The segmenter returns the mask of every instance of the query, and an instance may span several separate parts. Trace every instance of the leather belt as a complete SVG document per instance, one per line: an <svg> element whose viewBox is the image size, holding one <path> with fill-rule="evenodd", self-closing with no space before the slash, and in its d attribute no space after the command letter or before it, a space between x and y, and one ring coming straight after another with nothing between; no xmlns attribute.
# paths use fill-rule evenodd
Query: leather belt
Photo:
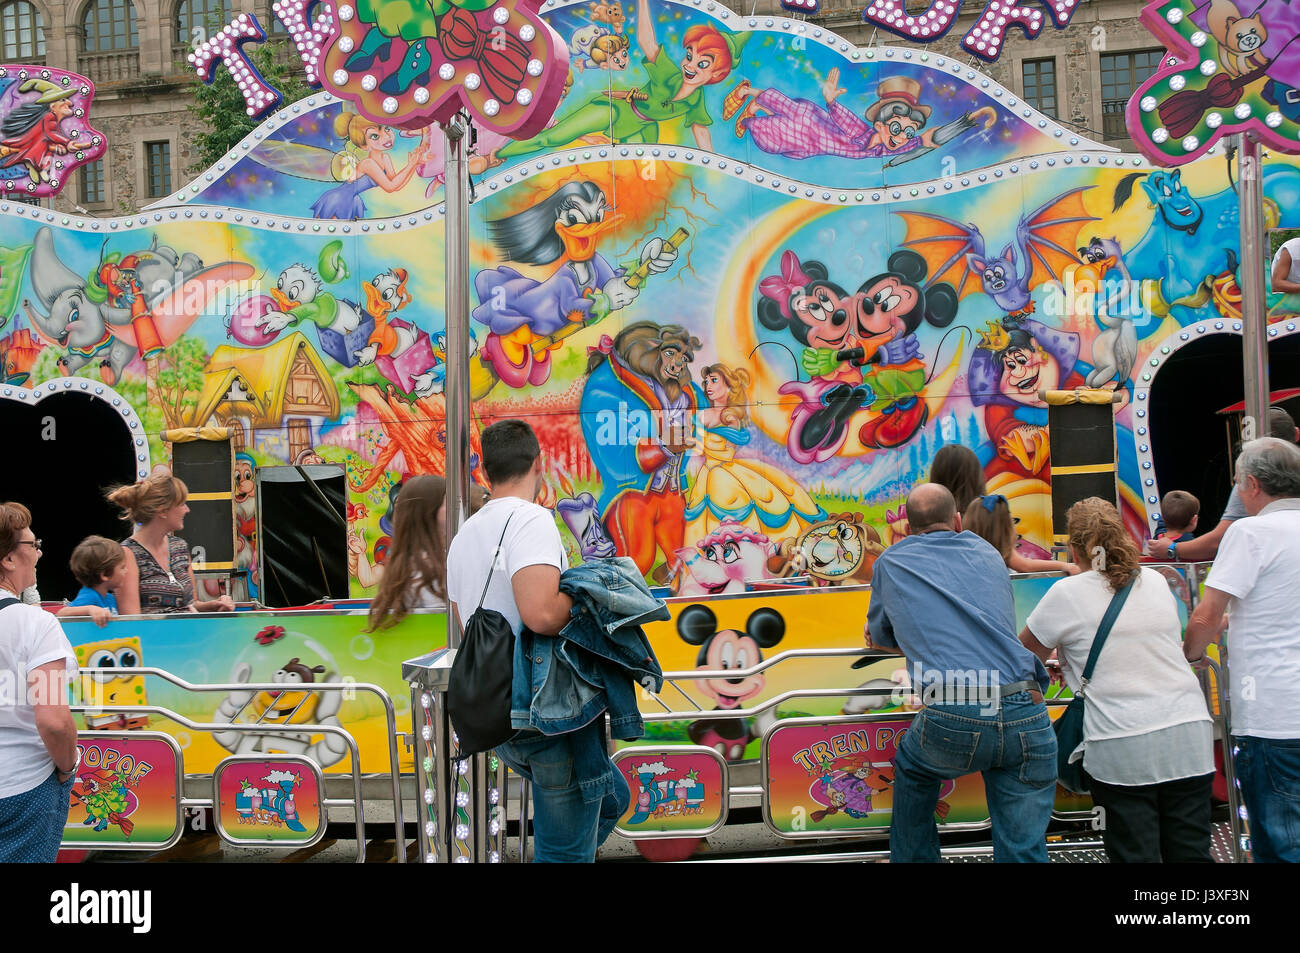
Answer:
<svg viewBox="0 0 1300 953"><path fill-rule="evenodd" d="M1027 690L1035 703L1043 703L1043 695L1036 680L1023 680L1000 686L999 697L1003 697Z"/></svg>
<svg viewBox="0 0 1300 953"><path fill-rule="evenodd" d="M997 692L998 698L1003 698L1010 695L1022 692L1028 692L1032 701L1040 705L1044 700L1043 695L1036 680L1028 679L1005 684L999 686ZM970 704L971 700L966 698L950 700L944 699L925 702L929 705L960 704ZM971 690L978 700L982 690L972 686Z"/></svg>

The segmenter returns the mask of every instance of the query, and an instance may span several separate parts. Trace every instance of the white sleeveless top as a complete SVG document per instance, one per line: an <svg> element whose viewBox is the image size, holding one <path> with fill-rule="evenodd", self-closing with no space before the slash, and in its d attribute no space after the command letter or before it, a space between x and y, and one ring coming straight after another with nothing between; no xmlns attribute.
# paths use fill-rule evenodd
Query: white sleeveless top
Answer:
<svg viewBox="0 0 1300 953"><path fill-rule="evenodd" d="M1296 237L1283 243L1273 261L1272 267L1275 268L1283 250L1289 253L1291 261L1290 269L1287 279L1293 282L1300 282L1300 237Z"/></svg>

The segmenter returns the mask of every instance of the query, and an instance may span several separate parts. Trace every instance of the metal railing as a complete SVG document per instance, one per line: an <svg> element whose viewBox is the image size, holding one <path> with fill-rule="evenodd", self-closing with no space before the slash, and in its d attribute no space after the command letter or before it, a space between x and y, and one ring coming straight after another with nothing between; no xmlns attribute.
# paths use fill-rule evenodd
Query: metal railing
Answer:
<svg viewBox="0 0 1300 953"><path fill-rule="evenodd" d="M416 749L416 780L421 816L417 825L421 860L427 863L501 862L505 855L506 823L506 767L493 752L461 757L446 705L446 692L456 649L444 649L403 663L402 674L411 687L411 708ZM526 839L521 835L521 856ZM521 817L521 832L526 818Z"/></svg>
<svg viewBox="0 0 1300 953"><path fill-rule="evenodd" d="M405 863L404 823L395 711L391 698L381 687L369 683L337 682L293 684L293 692L303 696L288 714L277 713L280 723L267 723L271 708L264 709L253 722L237 721L259 692L281 692L286 684L273 682L191 683L161 668L141 667L129 670L132 677L143 676L157 677L189 693L244 693L248 697L230 712L221 712L222 721L197 722L169 709L158 705L75 704L70 710L84 717L107 714L127 716L158 715L192 732L231 736L282 737L288 733L308 736L319 735L336 739L349 758L351 798L321 798L323 808L348 808L354 812L358 863L365 860L365 817L360 750L354 735L340 724L292 723L292 719L315 695L331 693L365 693L377 696L384 710L395 834L397 839L396 862ZM185 781L207 780L209 776L180 773L177 809L216 808L218 799L216 790L210 798L184 796ZM320 765L308 755L280 755L270 752L241 753L237 744L233 756L222 761L290 759L304 761L320 776ZM90 744L102 738L117 735L130 738L131 734L90 729L79 732L79 743ZM96 845L78 841L65 843L63 847L77 849L139 849L128 845ZM104 671L94 668L79 668L78 676L91 682ZM222 835L224 841L236 847L249 846L254 842ZM272 846L300 847L304 844L292 843ZM219 746L231 750L228 746L217 740ZM183 764L178 747L178 760Z"/></svg>
<svg viewBox="0 0 1300 953"><path fill-rule="evenodd" d="M426 862L500 861L506 859L506 792L517 791L519 807L518 860L527 858L529 789L526 782L507 788L504 766L489 754L458 761L454 734L446 710L445 695L455 650L444 650L404 663L403 676L410 684L417 751L416 770L423 813L419 827L421 855ZM801 699L874 697L891 702L904 687L841 687L786 690L745 709L705 710L687 689L691 683L716 678L744 679L794 661L861 657L872 653L860 648L786 649L745 669L665 671L663 691L647 695L662 711L642 713L646 723L724 721L759 718ZM1225 667L1210 661L1214 679L1203 678L1209 703L1222 739L1232 821L1235 860L1242 861L1244 843L1228 725ZM765 758L761 785L727 784L723 804L734 798L760 798L766 827L782 838L791 839L788 833L778 830L768 816L769 790ZM913 710L818 716L807 720L830 724L913 718ZM1190 613L1197 603L1204 566L1186 563L1187 593L1180 598ZM1053 810L1055 820L1086 824L1095 820L1095 810ZM818 832L816 836L884 837L888 827ZM989 829L990 819L945 824L945 830L966 831ZM1096 838L1067 845L1050 845L1050 850L1097 849L1101 843ZM880 851L852 851L852 857L865 859L886 855ZM944 848L944 856L980 851L974 848ZM1070 698L1047 699L1048 706L1065 706ZM787 718L763 734L763 745L772 731L789 722ZM642 839L620 827L616 832L625 837ZM659 750L657 746L645 745L647 751ZM621 751L639 750L639 745Z"/></svg>

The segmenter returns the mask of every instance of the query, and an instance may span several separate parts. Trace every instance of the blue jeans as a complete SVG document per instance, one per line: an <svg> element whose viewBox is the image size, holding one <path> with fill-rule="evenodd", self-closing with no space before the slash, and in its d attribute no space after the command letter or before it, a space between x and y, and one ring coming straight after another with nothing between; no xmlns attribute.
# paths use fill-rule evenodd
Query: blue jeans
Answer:
<svg viewBox="0 0 1300 953"><path fill-rule="evenodd" d="M1267 739L1241 735L1233 736L1236 776L1241 786L1248 817L1253 856L1256 862L1300 862L1300 739Z"/></svg>
<svg viewBox="0 0 1300 953"><path fill-rule="evenodd" d="M939 862L940 846L935 814L942 781L979 771L983 774L996 862L1047 862L1045 837L1056 790L1056 739L1044 704L1032 701L1028 691L1003 697L1000 710L991 712L979 705L930 706L918 713L896 753L890 845L892 862Z"/></svg>
<svg viewBox="0 0 1300 953"><path fill-rule="evenodd" d="M593 863L598 846L604 842L630 803L630 789L626 779L616 768L612 774L614 791L594 800L584 801L580 776L576 770L570 734L547 736L539 733L515 738L496 749L497 754L517 773L532 783L534 863Z"/></svg>
<svg viewBox="0 0 1300 953"><path fill-rule="evenodd" d="M0 863L54 863L69 813L70 797L76 776L60 786L57 780L57 772L52 772L42 783L27 791L0 800Z"/></svg>

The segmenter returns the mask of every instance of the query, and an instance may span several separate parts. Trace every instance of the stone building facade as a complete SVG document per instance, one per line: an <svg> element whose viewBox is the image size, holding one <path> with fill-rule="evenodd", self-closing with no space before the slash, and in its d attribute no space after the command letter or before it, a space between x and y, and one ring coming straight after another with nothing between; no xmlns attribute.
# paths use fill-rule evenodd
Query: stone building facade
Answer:
<svg viewBox="0 0 1300 953"><path fill-rule="evenodd" d="M129 214L181 188L196 161L189 143L198 123L186 108L193 73L184 61L191 43L218 10L256 13L269 32L281 30L265 0L0 0L0 44L5 62L39 63L82 73L95 81L97 90L91 121L108 135L111 151L101 162L87 168L51 204L56 209L100 215ZM946 37L929 47L970 62L1038 108L1079 129L1083 135L1126 149L1131 146L1123 131L1123 106L1133 88L1155 68L1161 51L1138 17L1142 4L1135 0L1086 0L1063 31L1047 25L1037 39L1028 41L1017 27L1010 30L1001 58L991 65L967 56L958 44L985 4L967 4ZM873 44L911 45L862 21L863 0L823 0L820 12L807 18L862 46ZM725 0L731 8L743 14L796 17L781 10L776 0Z"/></svg>

